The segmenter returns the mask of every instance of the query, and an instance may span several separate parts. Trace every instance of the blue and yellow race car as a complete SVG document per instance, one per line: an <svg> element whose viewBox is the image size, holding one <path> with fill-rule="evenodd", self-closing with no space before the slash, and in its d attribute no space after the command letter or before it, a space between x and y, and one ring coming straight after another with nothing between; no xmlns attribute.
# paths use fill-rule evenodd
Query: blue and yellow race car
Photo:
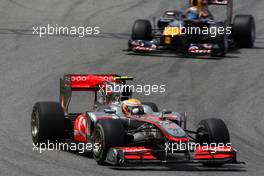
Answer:
<svg viewBox="0 0 264 176"><path fill-rule="evenodd" d="M189 8L185 11L166 11L163 16L163 17L158 20L153 19L153 24L148 20L140 19L136 20L132 28L132 33L131 38L128 43L128 51L144 53L149 52L155 52L170 51L187 55L191 54L198 55L210 55L214 57L224 57L230 48L253 48L256 34L255 29L255 21L253 15L236 15L233 20L233 0L189 0ZM208 8L213 5L220 6L226 6L226 20L216 20Z"/></svg>

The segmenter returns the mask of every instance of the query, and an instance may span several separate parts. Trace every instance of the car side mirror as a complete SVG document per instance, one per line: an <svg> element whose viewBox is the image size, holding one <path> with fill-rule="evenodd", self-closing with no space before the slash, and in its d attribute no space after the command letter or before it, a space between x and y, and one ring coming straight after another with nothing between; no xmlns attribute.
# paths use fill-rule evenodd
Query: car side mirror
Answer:
<svg viewBox="0 0 264 176"><path fill-rule="evenodd" d="M168 16L175 16L175 12L173 11L167 11L164 13Z"/></svg>
<svg viewBox="0 0 264 176"><path fill-rule="evenodd" d="M116 112L116 110L110 109L104 109L104 112L110 114L115 114Z"/></svg>
<svg viewBox="0 0 264 176"><path fill-rule="evenodd" d="M172 112L172 111L164 109L162 110L161 119L165 119L164 116L166 114L171 114Z"/></svg>
<svg viewBox="0 0 264 176"><path fill-rule="evenodd" d="M162 110L162 114L171 114L172 112L172 111L164 109Z"/></svg>

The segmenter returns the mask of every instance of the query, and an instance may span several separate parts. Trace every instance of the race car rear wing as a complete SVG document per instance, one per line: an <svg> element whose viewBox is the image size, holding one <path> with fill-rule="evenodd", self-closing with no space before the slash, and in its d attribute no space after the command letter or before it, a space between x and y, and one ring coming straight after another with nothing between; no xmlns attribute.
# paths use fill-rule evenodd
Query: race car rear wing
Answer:
<svg viewBox="0 0 264 176"><path fill-rule="evenodd" d="M69 104L71 99L72 91L91 91L95 92L102 88L106 88L105 87L106 82L115 83L125 84L126 80L133 80L133 77L114 75L116 74L66 74L68 75L64 75L64 77L60 79L60 102L62 107L67 114Z"/></svg>
<svg viewBox="0 0 264 176"><path fill-rule="evenodd" d="M233 0L208 0L208 5L229 5L227 4ZM189 0L189 5L192 6L197 6L202 3L200 2L203 0Z"/></svg>
<svg viewBox="0 0 264 176"><path fill-rule="evenodd" d="M208 0L208 4L211 5L228 5L228 2L232 0Z"/></svg>

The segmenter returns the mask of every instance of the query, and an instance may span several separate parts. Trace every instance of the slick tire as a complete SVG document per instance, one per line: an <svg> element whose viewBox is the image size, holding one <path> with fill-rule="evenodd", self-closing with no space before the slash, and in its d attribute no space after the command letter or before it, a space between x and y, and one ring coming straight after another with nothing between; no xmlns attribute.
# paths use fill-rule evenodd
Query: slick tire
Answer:
<svg viewBox="0 0 264 176"><path fill-rule="evenodd" d="M153 39L152 30L152 26L150 22L151 21L146 20L138 19L140 20L136 20L132 28L132 40L151 40Z"/></svg>
<svg viewBox="0 0 264 176"><path fill-rule="evenodd" d="M31 132L33 141L35 145L39 145L41 143L47 143L48 141L55 142L60 140L63 139L64 131L64 113L60 103L54 102L38 102L34 105L31 117Z"/></svg>
<svg viewBox="0 0 264 176"><path fill-rule="evenodd" d="M235 42L236 43L238 47L245 48L251 48L254 46L256 35L255 21L253 16L251 15L236 15L234 19L233 26L233 34Z"/></svg>
<svg viewBox="0 0 264 176"><path fill-rule="evenodd" d="M220 119L215 118L211 118L211 119L202 120L199 124L198 126L196 138L196 141L200 143L200 144L204 143L208 143L208 144L212 143L216 143L217 144L221 143L225 144L230 143L230 137L228 129L225 123ZM203 135L200 135L201 134Z"/></svg>
<svg viewBox="0 0 264 176"><path fill-rule="evenodd" d="M108 119L106 120L101 120L101 121L97 123L92 139L94 148L93 149L93 154L94 158L99 165L105 165L105 162L108 150L112 147L117 147L124 146L125 142L125 130L121 121L120 120L112 119Z"/></svg>
<svg viewBox="0 0 264 176"><path fill-rule="evenodd" d="M202 120L199 124L197 130L196 141L201 144L205 143L210 144L214 143L217 144L226 144L230 143L230 137L228 129L225 123L220 119L213 118L211 119ZM203 163L204 166L209 167L219 167L223 165L225 163L218 163L213 162L209 163Z"/></svg>

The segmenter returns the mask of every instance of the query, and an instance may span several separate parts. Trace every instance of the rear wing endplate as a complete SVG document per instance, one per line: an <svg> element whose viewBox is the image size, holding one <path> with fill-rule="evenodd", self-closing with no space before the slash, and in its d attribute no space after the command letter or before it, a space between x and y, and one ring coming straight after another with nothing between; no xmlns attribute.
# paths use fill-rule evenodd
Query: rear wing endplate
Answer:
<svg viewBox="0 0 264 176"><path fill-rule="evenodd" d="M120 76L115 74L66 74L68 75L64 75L64 77L60 79L60 102L63 109L66 114L68 111L68 107L71 99L72 91L91 91L95 92L104 87L106 83L106 82L117 83L125 83L126 80L133 80L133 77L124 76Z"/></svg>

